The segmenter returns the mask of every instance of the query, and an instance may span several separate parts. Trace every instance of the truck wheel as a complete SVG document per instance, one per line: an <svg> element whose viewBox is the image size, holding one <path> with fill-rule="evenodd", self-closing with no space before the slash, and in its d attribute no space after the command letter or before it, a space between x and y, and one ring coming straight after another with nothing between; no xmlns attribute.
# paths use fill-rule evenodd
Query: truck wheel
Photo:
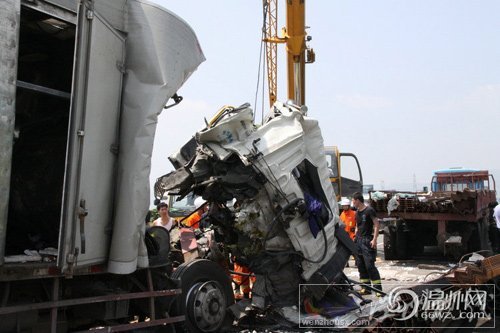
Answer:
<svg viewBox="0 0 500 333"><path fill-rule="evenodd" d="M177 315L185 315L184 330L191 332L217 332L221 331L224 325L230 321L229 315L226 310L234 301L232 288L230 279L222 267L211 260L200 259L180 265L172 274L172 278L180 280L180 284L182 289L182 293L173 306L173 312Z"/></svg>
<svg viewBox="0 0 500 333"><path fill-rule="evenodd" d="M489 222L488 217L485 216L482 220L478 222L478 230L480 237L481 250L487 250L492 251L492 249L491 244L489 238Z"/></svg>
<svg viewBox="0 0 500 333"><path fill-rule="evenodd" d="M398 259L396 251L396 231L394 226L388 226L384 228L383 236L384 252L384 259L387 260L396 260Z"/></svg>
<svg viewBox="0 0 500 333"><path fill-rule="evenodd" d="M389 226L384 229L384 258L387 260L397 260L406 259L408 255L408 245L407 238L405 233L403 224L399 220L396 226Z"/></svg>
<svg viewBox="0 0 500 333"><path fill-rule="evenodd" d="M467 248L469 252L471 252L483 250L487 250L491 251L491 246L489 240L489 227L488 218L486 217L477 221L473 227L470 238L467 243Z"/></svg>
<svg viewBox="0 0 500 333"><path fill-rule="evenodd" d="M406 233L405 238L407 246L407 254L408 258L413 258L419 256L421 256L424 252L424 244L425 240L420 238L421 237L418 232L410 231Z"/></svg>
<svg viewBox="0 0 500 333"><path fill-rule="evenodd" d="M405 232L405 228L404 223L402 220L398 220L396 225L395 232L396 241L395 245L395 250L397 258L401 260L402 259L408 259L408 246L407 233Z"/></svg>

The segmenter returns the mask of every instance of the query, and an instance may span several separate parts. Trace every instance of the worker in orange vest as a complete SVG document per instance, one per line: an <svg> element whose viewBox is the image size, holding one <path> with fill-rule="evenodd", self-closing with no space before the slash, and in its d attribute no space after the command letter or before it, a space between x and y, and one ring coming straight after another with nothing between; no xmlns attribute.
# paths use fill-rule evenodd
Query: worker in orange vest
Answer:
<svg viewBox="0 0 500 333"><path fill-rule="evenodd" d="M208 206L205 202L202 197L197 197L194 202L195 206L197 209L197 211L193 213L182 222L185 226L190 227L194 229L199 229L199 224L203 216L203 215L207 210Z"/></svg>
<svg viewBox="0 0 500 333"><path fill-rule="evenodd" d="M354 240L355 236L356 220L356 213L355 211L351 209L350 200L346 198L345 198L341 200L341 204L342 212L340 216L341 221L343 222L345 226L345 230L349 235L352 240Z"/></svg>
<svg viewBox="0 0 500 333"><path fill-rule="evenodd" d="M251 279L251 272L247 266L241 265L234 261L234 272L236 273L231 275L235 284L234 295L235 299L249 298L249 295L251 291L251 283L255 279Z"/></svg>

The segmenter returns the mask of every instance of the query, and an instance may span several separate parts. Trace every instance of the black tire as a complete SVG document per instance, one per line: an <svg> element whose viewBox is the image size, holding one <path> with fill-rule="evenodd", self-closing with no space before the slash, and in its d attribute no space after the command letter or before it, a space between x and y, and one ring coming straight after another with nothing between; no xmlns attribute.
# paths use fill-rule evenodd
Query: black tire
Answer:
<svg viewBox="0 0 500 333"><path fill-rule="evenodd" d="M407 238L407 235L404 230L404 227L399 220L396 226L391 226L385 227L383 232L384 238L384 260L395 260L408 259L409 249Z"/></svg>
<svg viewBox="0 0 500 333"><path fill-rule="evenodd" d="M423 241L417 238L417 239L408 242L407 257L408 258L412 258L420 256L424 253L424 246Z"/></svg>
<svg viewBox="0 0 500 333"><path fill-rule="evenodd" d="M414 258L420 256L424 253L424 248L426 240L425 237L428 237L429 234L426 232L424 228L420 228L419 226L411 225L407 222L406 226L406 230L404 233L404 240L407 245L407 258Z"/></svg>
<svg viewBox="0 0 500 333"><path fill-rule="evenodd" d="M384 259L387 260L397 260L396 245L396 236L395 227L391 226L388 226L384 228L383 233L384 255Z"/></svg>
<svg viewBox="0 0 500 333"><path fill-rule="evenodd" d="M396 245L395 247L396 251L396 255L398 259L407 259L409 258L408 247L407 232L405 232L405 227L402 220L398 220L397 223L395 232L396 234Z"/></svg>
<svg viewBox="0 0 500 333"><path fill-rule="evenodd" d="M170 253L170 235L168 231L163 227L159 226L153 226L148 229L145 236L146 244L151 267L152 266L161 265L167 263Z"/></svg>
<svg viewBox="0 0 500 333"><path fill-rule="evenodd" d="M218 332L223 331L224 326L232 323L229 312L225 309L234 303L233 291L229 277L221 266L212 261L204 259L200 259L187 263L182 264L172 273L172 278L179 279L182 293L173 305L172 311L173 315L185 315L185 322L181 324L183 330L189 332ZM204 299L209 300L210 305L205 306L201 304L200 299Z"/></svg>
<svg viewBox="0 0 500 333"><path fill-rule="evenodd" d="M479 220L474 224L472 228L471 235L467 243L467 250L469 253L472 252L484 250L493 251L489 239L489 223L487 217L484 218Z"/></svg>
<svg viewBox="0 0 500 333"><path fill-rule="evenodd" d="M492 251L492 247L490 242L489 233L489 224L488 217L485 216L484 218L479 221L478 222L478 229L481 247L481 250L485 250Z"/></svg>

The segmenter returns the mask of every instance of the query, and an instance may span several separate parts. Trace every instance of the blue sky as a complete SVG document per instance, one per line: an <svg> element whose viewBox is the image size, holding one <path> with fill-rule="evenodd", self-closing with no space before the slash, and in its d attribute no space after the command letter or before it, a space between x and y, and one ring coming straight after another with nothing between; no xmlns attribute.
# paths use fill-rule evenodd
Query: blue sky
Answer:
<svg viewBox="0 0 500 333"><path fill-rule="evenodd" d="M376 0L306 1L306 20L312 40L309 44L316 51L316 62L306 66L306 103L311 117L318 118L326 145L336 145L343 151L356 154L360 160L365 183L381 189L413 190L415 181L418 189L429 183L433 170L459 166L491 170L500 186L500 19L500 0ZM179 106L163 112L159 120L152 164L152 180L173 169L166 157L173 153L197 131L203 127L203 117L210 118L222 105L254 104L258 73L262 15L262 1L234 0L197 1L193 0L174 1L153 0L186 20L195 31L207 59L178 92L185 98ZM286 100L285 50L280 46L278 99ZM279 30L284 24L284 0L280 4ZM255 110L260 120L262 87L257 93L259 97Z"/></svg>

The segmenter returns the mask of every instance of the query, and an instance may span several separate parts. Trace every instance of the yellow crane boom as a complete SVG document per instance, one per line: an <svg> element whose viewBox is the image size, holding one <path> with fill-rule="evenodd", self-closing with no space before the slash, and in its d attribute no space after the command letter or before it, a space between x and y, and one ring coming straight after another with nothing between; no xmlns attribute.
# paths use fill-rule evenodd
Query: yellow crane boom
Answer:
<svg viewBox="0 0 500 333"><path fill-rule="evenodd" d="M266 50L266 57L268 80L269 98L270 106L272 106L277 98L277 42L281 42L277 36L277 0L266 0L268 1L263 1L265 18L265 25L264 38Z"/></svg>
<svg viewBox="0 0 500 333"><path fill-rule="evenodd" d="M305 105L305 64L315 62L315 54L313 49L308 48L306 44L312 38L306 34L305 17L305 0L286 0L286 27L282 29L282 37L277 36L277 21L278 15L277 0L263 0L265 24L263 41L265 42L270 106L277 100L278 93L277 88L277 43L286 43L287 59L287 76L288 100L292 100L295 104L300 106ZM330 180L335 189L338 201L343 196L350 196L355 192L361 192L363 183L361 169L357 157L350 153L342 153L335 147L325 147L325 153L331 172ZM356 166L357 172L354 168L353 174L358 179L350 179L340 175L342 161Z"/></svg>
<svg viewBox="0 0 500 333"><path fill-rule="evenodd" d="M286 43L287 57L287 65L288 99L293 100L297 105L305 105L305 63L310 63L314 62L315 56L314 51L306 47L306 41L310 40L305 31L305 0L286 0L286 18L287 24L283 31L283 37L277 37L277 0L263 0L266 22L265 27L264 42L266 42L266 57L268 73L269 99L271 105L276 101L277 95L277 43Z"/></svg>

